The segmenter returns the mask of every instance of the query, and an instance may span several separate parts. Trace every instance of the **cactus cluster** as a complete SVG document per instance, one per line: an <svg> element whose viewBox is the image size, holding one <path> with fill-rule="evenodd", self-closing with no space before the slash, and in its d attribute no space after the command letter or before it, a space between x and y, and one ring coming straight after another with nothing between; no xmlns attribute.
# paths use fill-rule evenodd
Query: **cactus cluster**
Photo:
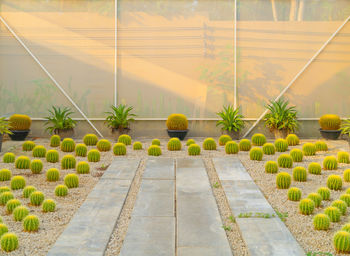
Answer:
<svg viewBox="0 0 350 256"><path fill-rule="evenodd" d="M116 143L113 147L113 151L114 155L126 155L127 150L125 144L123 143Z"/></svg>
<svg viewBox="0 0 350 256"><path fill-rule="evenodd" d="M11 130L20 130L24 131L25 130L29 130L31 125L31 121L30 117L26 115L14 114L9 118L9 122L10 124Z"/></svg>
<svg viewBox="0 0 350 256"><path fill-rule="evenodd" d="M332 202L331 206L336 207L337 207L342 215L346 215L347 208L347 204L342 200L336 200Z"/></svg>
<svg viewBox="0 0 350 256"><path fill-rule="evenodd" d="M239 151L239 147L237 143L233 141L228 141L225 146L225 150L226 154L237 154Z"/></svg>
<svg viewBox="0 0 350 256"><path fill-rule="evenodd" d="M331 191L326 187L320 187L317 192L321 196L322 200L330 200Z"/></svg>
<svg viewBox="0 0 350 256"><path fill-rule="evenodd" d="M85 145L90 146L94 146L96 145L98 141L98 137L94 134L87 134L83 137L83 141Z"/></svg>
<svg viewBox="0 0 350 256"><path fill-rule="evenodd" d="M13 233L7 233L1 236L1 242L0 240L2 250L6 252L10 252L16 250L18 247L18 237Z"/></svg>
<svg viewBox="0 0 350 256"><path fill-rule="evenodd" d="M340 210L336 207L332 206L328 207L324 210L324 212L328 217L329 217L331 222L339 222L340 220L341 214Z"/></svg>
<svg viewBox="0 0 350 256"><path fill-rule="evenodd" d="M330 218L325 214L321 213L316 215L315 216L313 219L313 223L315 230L328 230L330 226Z"/></svg>
<svg viewBox="0 0 350 256"><path fill-rule="evenodd" d="M177 151L181 150L182 146L181 142L180 142L179 138L171 138L168 142L167 147L169 151Z"/></svg>
<svg viewBox="0 0 350 256"><path fill-rule="evenodd" d="M257 147L254 147L250 150L249 155L251 160L261 161L263 157L263 152L261 148Z"/></svg>
<svg viewBox="0 0 350 256"><path fill-rule="evenodd" d="M59 135L53 135L52 137L51 135L50 142L50 146L53 147L59 147L61 143L61 139Z"/></svg>
<svg viewBox="0 0 350 256"><path fill-rule="evenodd" d="M78 163L76 167L76 170L78 174L86 174L90 173L90 167L88 163L83 161L82 161Z"/></svg>
<svg viewBox="0 0 350 256"><path fill-rule="evenodd" d="M167 121L166 120L166 125L169 131L170 130L187 130L188 128L188 121L185 115L181 114L171 114L170 116L169 114Z"/></svg>
<svg viewBox="0 0 350 256"><path fill-rule="evenodd" d="M195 140L193 139L188 139L186 143L186 146L190 146L192 144L196 144Z"/></svg>
<svg viewBox="0 0 350 256"><path fill-rule="evenodd" d="M43 192L39 191L35 191L30 194L30 201L32 205L36 206L40 206L44 200L45 198L45 196Z"/></svg>
<svg viewBox="0 0 350 256"><path fill-rule="evenodd" d="M278 166L276 162L274 161L267 161L265 164L265 172L267 173L274 174L272 173L277 173L278 171Z"/></svg>
<svg viewBox="0 0 350 256"><path fill-rule="evenodd" d="M330 175L327 179L327 187L332 190L342 190L342 178L338 175Z"/></svg>
<svg viewBox="0 0 350 256"><path fill-rule="evenodd" d="M315 205L314 201L308 198L307 198L300 200L299 207L300 213L304 215L309 215L313 213L315 206Z"/></svg>
<svg viewBox="0 0 350 256"><path fill-rule="evenodd" d="M315 207L317 208L321 206L322 198L320 195L321 194L315 193L310 193L307 198L308 198L314 201Z"/></svg>
<svg viewBox="0 0 350 256"><path fill-rule="evenodd" d="M161 144L159 139L153 139L151 143L151 145L155 145L160 146L160 144Z"/></svg>
<svg viewBox="0 0 350 256"><path fill-rule="evenodd" d="M10 152L9 153L5 153L3 157L3 162L6 163L14 163L15 161L15 154Z"/></svg>
<svg viewBox="0 0 350 256"><path fill-rule="evenodd" d="M148 149L148 155L153 156L160 156L162 153L161 148L159 146L155 145L151 145Z"/></svg>
<svg viewBox="0 0 350 256"><path fill-rule="evenodd" d="M344 181L346 182L350 182L350 169L346 169L343 174Z"/></svg>
<svg viewBox="0 0 350 256"><path fill-rule="evenodd" d="M338 166L338 164L337 159L333 156L326 156L323 161L323 168L326 170L337 170Z"/></svg>
<svg viewBox="0 0 350 256"><path fill-rule="evenodd" d="M25 206L17 206L13 211L13 216L15 221L22 221L29 213L29 209Z"/></svg>
<svg viewBox="0 0 350 256"><path fill-rule="evenodd" d="M278 158L277 162L278 162L279 167L286 168L292 168L293 164L293 160L291 156L287 154L281 154Z"/></svg>
<svg viewBox="0 0 350 256"><path fill-rule="evenodd" d="M203 148L206 150L216 150L217 145L216 144L215 140L212 138L206 138L203 143Z"/></svg>
<svg viewBox="0 0 350 256"><path fill-rule="evenodd" d="M126 145L131 145L131 143L132 141L130 136L126 134L123 134L119 136L118 141L120 143L122 143Z"/></svg>
<svg viewBox="0 0 350 256"><path fill-rule="evenodd" d="M0 195L0 204L2 205L6 205L6 204L9 200L14 199L14 196L12 192L8 191L4 192L3 191Z"/></svg>
<svg viewBox="0 0 350 256"><path fill-rule="evenodd" d="M133 143L133 150L142 150L143 148L142 143L138 141L137 141Z"/></svg>
<svg viewBox="0 0 350 256"><path fill-rule="evenodd" d="M343 230L336 232L333 238L333 242L335 250L339 253L349 253L350 251L350 233Z"/></svg>
<svg viewBox="0 0 350 256"><path fill-rule="evenodd" d="M100 160L100 153L99 151L95 149L92 149L88 152L87 157L88 161L91 162L99 162Z"/></svg>
<svg viewBox="0 0 350 256"><path fill-rule="evenodd" d="M283 152L287 151L288 147L288 143L287 140L283 139L277 139L275 142L275 147L277 152Z"/></svg>
<svg viewBox="0 0 350 256"><path fill-rule="evenodd" d="M188 155L194 156L196 155L200 155L201 149L199 145L195 144L191 144L188 148Z"/></svg>
<svg viewBox="0 0 350 256"><path fill-rule="evenodd" d="M7 169L1 169L0 172L0 181L7 181L11 179L12 175L11 171Z"/></svg>
<svg viewBox="0 0 350 256"><path fill-rule="evenodd" d="M88 150L86 145L84 144L77 144L75 148L75 152L76 156L85 157L87 156L87 152Z"/></svg>
<svg viewBox="0 0 350 256"><path fill-rule="evenodd" d="M348 208L350 205L350 194L343 194L338 198L343 201L347 204Z"/></svg>
<svg viewBox="0 0 350 256"><path fill-rule="evenodd" d="M262 148L264 154L267 155L274 155L276 150L275 151L275 147L274 144L270 143L265 143Z"/></svg>
<svg viewBox="0 0 350 256"><path fill-rule="evenodd" d="M297 148L293 149L292 149L290 153L291 158L292 156L293 162L302 162L303 158L303 152L299 149L295 149Z"/></svg>
<svg viewBox="0 0 350 256"><path fill-rule="evenodd" d="M111 150L112 146L110 142L111 141L109 141L106 139L102 139L98 141L96 147L97 145L97 149L102 152L107 152Z"/></svg>
<svg viewBox="0 0 350 256"><path fill-rule="evenodd" d="M265 135L261 134L262 133L258 133L253 135L251 141L252 139L252 144L256 146L262 146L266 143L266 139Z"/></svg>
<svg viewBox="0 0 350 256"><path fill-rule="evenodd" d="M303 152L305 156L312 156L316 154L316 146L312 143L305 143L302 148Z"/></svg>
<svg viewBox="0 0 350 256"><path fill-rule="evenodd" d="M250 140L246 139L242 139L239 143L239 150L242 151L250 151L251 147L251 143Z"/></svg>
<svg viewBox="0 0 350 256"><path fill-rule="evenodd" d="M77 188L79 185L79 177L75 174L67 174L64 178L64 184L69 188Z"/></svg>
<svg viewBox="0 0 350 256"><path fill-rule="evenodd" d="M323 141L317 141L316 143L315 141L316 151L328 151L328 147L326 143Z"/></svg>
<svg viewBox="0 0 350 256"><path fill-rule="evenodd" d="M24 231L29 232L33 232L38 231L39 227L39 218L35 215L27 215L23 220L23 227Z"/></svg>
<svg viewBox="0 0 350 256"><path fill-rule="evenodd" d="M37 190L34 186L26 186L23 190L22 194L24 198L29 198L31 194Z"/></svg>
<svg viewBox="0 0 350 256"><path fill-rule="evenodd" d="M7 213L10 214L12 213L15 208L21 205L21 201L17 199L13 199L9 200L6 204Z"/></svg>
<svg viewBox="0 0 350 256"><path fill-rule="evenodd" d="M313 162L309 164L308 167L308 172L311 174L318 175L322 174L321 173L322 168L320 164L315 162Z"/></svg>
<svg viewBox="0 0 350 256"><path fill-rule="evenodd" d="M66 155L62 158L61 163L61 168L64 169L74 169L76 165L76 160L74 156L69 154L67 155Z"/></svg>
<svg viewBox="0 0 350 256"><path fill-rule="evenodd" d="M339 129L341 124L341 120L339 116L337 115L331 114L327 114L322 116L321 116L319 120L319 124L320 124L322 130L337 130Z"/></svg>
<svg viewBox="0 0 350 256"><path fill-rule="evenodd" d="M16 176L12 177L10 184L11 189L14 190L22 189L24 188L26 184L26 179L25 181L24 177L20 176Z"/></svg>
<svg viewBox="0 0 350 256"><path fill-rule="evenodd" d="M232 138L228 135L222 135L219 137L219 141L218 141L220 146L222 146L226 145L227 142L232 141Z"/></svg>
<svg viewBox="0 0 350 256"><path fill-rule="evenodd" d="M30 167L30 161L29 157L25 156L20 156L16 159L15 163L15 167L18 169L29 169Z"/></svg>
<svg viewBox="0 0 350 256"><path fill-rule="evenodd" d="M44 158L46 155L46 149L45 147L41 145L38 145L34 147L32 152L33 156L33 157Z"/></svg>
<svg viewBox="0 0 350 256"><path fill-rule="evenodd" d="M57 150L48 150L46 154L46 161L50 163L54 163L59 162L59 154Z"/></svg>
<svg viewBox="0 0 350 256"><path fill-rule="evenodd" d="M293 177L294 181L305 182L307 179L307 172L305 168L300 166L293 168Z"/></svg>
<svg viewBox="0 0 350 256"><path fill-rule="evenodd" d="M299 140L298 136L294 134L290 134L288 135L287 135L286 139L288 143L289 146L294 146L298 145L300 141Z"/></svg>
<svg viewBox="0 0 350 256"><path fill-rule="evenodd" d="M30 167L31 171L33 174L37 174L41 173L41 172L43 168L43 164L41 160L39 159L33 159L31 162Z"/></svg>
<svg viewBox="0 0 350 256"><path fill-rule="evenodd" d="M68 195L68 187L65 185L57 185L55 189L55 195L59 197L63 197Z"/></svg>
<svg viewBox="0 0 350 256"><path fill-rule="evenodd" d="M60 147L61 149L61 151L66 152L74 152L75 148L75 143L73 139L69 138L65 138L61 143Z"/></svg>
<svg viewBox="0 0 350 256"><path fill-rule="evenodd" d="M349 154L348 152L341 151L337 153L337 158L339 163L343 163L348 164L350 163L350 159Z"/></svg>
<svg viewBox="0 0 350 256"><path fill-rule="evenodd" d="M278 189L288 189L290 187L291 183L291 177L289 173L285 172L280 172L276 177L276 185Z"/></svg>
<svg viewBox="0 0 350 256"><path fill-rule="evenodd" d="M288 191L288 200L293 201L299 201L301 198L302 193L300 189L296 187L291 187Z"/></svg>
<svg viewBox="0 0 350 256"><path fill-rule="evenodd" d="M43 202L42 207L42 211L45 212L54 212L56 208L56 204L54 200L50 199L47 199Z"/></svg>
<svg viewBox="0 0 350 256"><path fill-rule="evenodd" d="M47 170L46 175L47 181L52 182L58 181L60 176L60 173L58 169L56 168L51 168Z"/></svg>
<svg viewBox="0 0 350 256"><path fill-rule="evenodd" d="M35 148L36 144L32 141L27 141L23 143L22 146L22 150L25 151L31 151Z"/></svg>

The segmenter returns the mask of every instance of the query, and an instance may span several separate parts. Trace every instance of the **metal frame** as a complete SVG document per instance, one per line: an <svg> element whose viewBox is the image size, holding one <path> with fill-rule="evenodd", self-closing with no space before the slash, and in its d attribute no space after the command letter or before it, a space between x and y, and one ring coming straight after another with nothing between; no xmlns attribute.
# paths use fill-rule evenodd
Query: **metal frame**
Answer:
<svg viewBox="0 0 350 256"><path fill-rule="evenodd" d="M114 106L117 106L118 102L118 89L117 85L118 67L117 50L118 44L117 39L118 41L118 30L117 26L118 10L118 0L115 0L115 14L115 44L114 63L114 76L115 74L114 81Z"/></svg>
<svg viewBox="0 0 350 256"><path fill-rule="evenodd" d="M238 108L237 107L237 0L234 0L234 109Z"/></svg>

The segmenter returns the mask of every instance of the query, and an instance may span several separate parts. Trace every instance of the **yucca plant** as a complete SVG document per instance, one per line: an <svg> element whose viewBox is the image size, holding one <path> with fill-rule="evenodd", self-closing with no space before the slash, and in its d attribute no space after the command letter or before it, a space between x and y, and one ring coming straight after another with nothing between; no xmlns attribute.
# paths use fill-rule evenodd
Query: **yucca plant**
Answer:
<svg viewBox="0 0 350 256"><path fill-rule="evenodd" d="M216 126L220 126L222 131L224 131L231 135L234 135L234 133L238 134L242 129L244 127L244 123L243 118L245 117L238 112L240 112L240 108L234 109L232 105L227 106L227 107L223 106L223 110L217 113L217 115L222 119L218 121L217 122ZM233 136L236 137L238 136Z"/></svg>
<svg viewBox="0 0 350 256"><path fill-rule="evenodd" d="M77 122L70 117L74 112L72 112L70 108L66 107L58 107L52 106L52 109L48 111L50 115L44 119L47 119L45 125L49 126L45 129L51 134L58 134L59 132L60 131L65 130L69 130L74 128Z"/></svg>
<svg viewBox="0 0 350 256"><path fill-rule="evenodd" d="M112 111L108 112L105 113L109 115L107 116L105 121L110 128L120 130L118 131L122 132L129 129L130 122L134 121L134 117L137 115L130 113L133 109L133 107L128 107L127 105L121 104L117 106L111 106Z"/></svg>
<svg viewBox="0 0 350 256"><path fill-rule="evenodd" d="M10 128L11 128L9 122L5 120L5 117L0 117L0 151L1 153L2 143L2 139L4 134L12 134L12 131L11 133Z"/></svg>

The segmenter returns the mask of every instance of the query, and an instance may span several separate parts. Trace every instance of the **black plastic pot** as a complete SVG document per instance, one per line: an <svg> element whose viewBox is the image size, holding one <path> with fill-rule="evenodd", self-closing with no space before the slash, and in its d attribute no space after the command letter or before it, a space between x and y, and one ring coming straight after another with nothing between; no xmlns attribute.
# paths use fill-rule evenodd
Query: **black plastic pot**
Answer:
<svg viewBox="0 0 350 256"><path fill-rule="evenodd" d="M180 139L180 140L184 140L184 139L186 136L188 132L188 130L167 130L169 137L174 138L172 137L176 137Z"/></svg>
<svg viewBox="0 0 350 256"><path fill-rule="evenodd" d="M0 134L0 153L2 149L2 148L3 134Z"/></svg>
<svg viewBox="0 0 350 256"><path fill-rule="evenodd" d="M321 132L322 137L328 140L337 140L339 137L341 133L341 130L324 130L320 129L320 134Z"/></svg>
<svg viewBox="0 0 350 256"><path fill-rule="evenodd" d="M24 141L28 135L30 131L31 130L11 130L12 134L9 134L10 138L14 141Z"/></svg>

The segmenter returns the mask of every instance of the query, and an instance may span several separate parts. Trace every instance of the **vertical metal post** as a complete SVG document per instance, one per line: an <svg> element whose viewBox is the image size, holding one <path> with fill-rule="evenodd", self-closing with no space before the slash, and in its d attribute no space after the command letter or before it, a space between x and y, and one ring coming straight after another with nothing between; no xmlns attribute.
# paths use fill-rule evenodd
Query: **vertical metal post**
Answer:
<svg viewBox="0 0 350 256"><path fill-rule="evenodd" d="M234 109L238 108L237 107L237 0L234 0Z"/></svg>
<svg viewBox="0 0 350 256"><path fill-rule="evenodd" d="M118 20L117 21L118 15L118 0L115 0L115 30L114 28L115 36L115 40L114 59L114 106L117 106L118 90L117 86L118 68L118 61L117 50L118 44L117 40L118 40L117 26Z"/></svg>

